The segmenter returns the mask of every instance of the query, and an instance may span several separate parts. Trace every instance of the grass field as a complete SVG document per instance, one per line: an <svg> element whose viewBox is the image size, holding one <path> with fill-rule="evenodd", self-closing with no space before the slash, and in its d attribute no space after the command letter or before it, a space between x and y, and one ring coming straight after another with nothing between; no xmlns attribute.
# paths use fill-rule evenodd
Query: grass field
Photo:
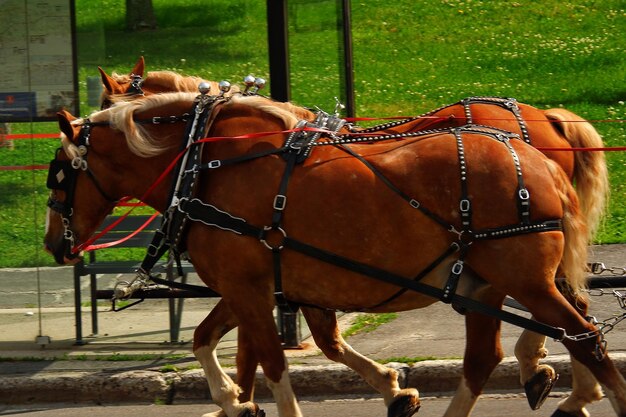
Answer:
<svg viewBox="0 0 626 417"><path fill-rule="evenodd" d="M592 122L609 146L626 146L626 59L624 54L626 15L622 0L563 2L559 0L525 1L436 0L352 1L355 85L357 116L377 117L418 114L471 95L509 96L541 108L564 106ZM264 0L153 0L159 24L158 30L133 33L124 31L124 0L76 0L79 76L82 116L94 110L87 105L86 78L97 75L97 66L127 74L140 55L145 56L148 71L168 69L216 80L227 79L236 83L249 73L269 79L265 8ZM289 0L292 101L302 105L333 111L335 96L339 96L342 65L339 61L336 1ZM51 265L53 260L41 251L47 194L44 171L0 171L0 267ZM597 238L598 243L626 243L626 152L607 152L612 188L610 211ZM14 150L0 148L0 165L47 164L59 142L55 140L16 141ZM55 123L12 124L13 132L57 132Z"/></svg>

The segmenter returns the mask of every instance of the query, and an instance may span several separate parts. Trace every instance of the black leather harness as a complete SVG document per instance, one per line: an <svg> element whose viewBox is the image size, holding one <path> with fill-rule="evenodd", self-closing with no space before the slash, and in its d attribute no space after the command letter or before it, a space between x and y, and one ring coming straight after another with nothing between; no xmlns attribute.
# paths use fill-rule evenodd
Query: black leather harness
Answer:
<svg viewBox="0 0 626 417"><path fill-rule="evenodd" d="M391 301L407 290L415 291L451 304L458 308L480 312L558 340L565 338L565 331L481 303L455 293L463 270L465 256L475 241L508 237L528 233L562 230L561 220L534 222L530 220L530 197L524 185L518 157L508 140L517 136L497 129L472 126L436 131L415 132L403 136L416 137L445 132L455 134L460 170L461 195L459 202L462 227L459 231L452 225L429 210L418 201L402 191L364 158L351 149L350 144L390 139L389 135L375 137L343 136L337 134L345 121L320 111L315 123L300 122L299 127L307 126L325 129L331 133L322 141L318 141L322 136L320 132L301 131L292 133L281 148L220 160L201 162L202 147L197 143L205 134L215 108L227 98L202 94L194 102L193 117L189 119L182 148L187 150L179 162L167 212L160 229L156 234L138 273L160 284L170 285L172 283L149 274L158 259L170 248L178 258L184 251L184 230L188 221L196 221L257 239L273 253L275 277L275 293L278 304L290 304L282 291L281 262L280 253L286 248L316 259L402 288L395 295L370 308L378 307ZM281 226L282 218L287 205L287 187L295 166L306 160L315 146L336 146L360 161L388 187L411 207L420 212L456 236L456 240L419 275L411 279L335 254L290 237ZM269 226L256 226L193 196L199 171L216 169L273 154L281 155L285 160L285 169L273 202L273 214ZM477 230L472 229L472 206L467 191L467 176L463 138L473 134L488 136L503 143L509 151L514 162L518 180L517 196L520 222L510 226ZM452 267L447 281L443 288L436 288L419 281L447 258L456 252L460 255ZM268 244L268 233L278 233L281 237L280 244Z"/></svg>
<svg viewBox="0 0 626 417"><path fill-rule="evenodd" d="M213 169L277 153L285 159L285 169L273 202L273 213L270 225L264 226L252 225L245 220L191 196L180 196L176 211L183 214L187 220L200 222L242 235L254 238L272 251L275 279L275 296L278 304L294 308L282 291L281 252L286 249L293 250L310 257L400 287L400 291L390 298L370 308L378 307L389 302L407 290L413 290L453 305L457 308L478 311L559 340L565 336L564 330L543 324L481 303L455 293L463 271L464 259L473 242L480 240L502 238L528 233L562 230L561 220L530 222L530 206L529 195L524 185L518 157L508 140L517 135L495 129L471 126L437 132L452 132L457 140L458 155L461 167L460 178L462 193L459 203L463 228L459 230L424 207L416 200L405 194L370 163L350 148L350 143L363 142L362 138L351 136L331 135L330 140L318 141L320 134L303 131L291 134L281 148L268 151L221 160L215 160L196 166L193 171ZM304 161L315 146L335 145L360 161L391 189L411 206L457 236L457 240L413 280L327 251L290 237L281 226L282 217L287 205L287 185L296 165ZM514 162L518 180L518 190L517 194L520 223L512 226L478 230L472 230L471 202L467 194L467 182L463 136L471 134L487 135L503 143L509 151ZM451 268L448 280L442 289L425 284L419 281L455 251L460 255ZM323 114L317 117L317 123L307 125L313 127L339 129L341 123L333 121L333 116ZM273 245L267 242L270 232L278 233L282 241ZM409 134L412 137L429 135L436 131ZM386 140L386 137L374 138L367 137L367 141ZM300 122L299 127L307 126L306 122ZM319 120L325 120L320 126Z"/></svg>

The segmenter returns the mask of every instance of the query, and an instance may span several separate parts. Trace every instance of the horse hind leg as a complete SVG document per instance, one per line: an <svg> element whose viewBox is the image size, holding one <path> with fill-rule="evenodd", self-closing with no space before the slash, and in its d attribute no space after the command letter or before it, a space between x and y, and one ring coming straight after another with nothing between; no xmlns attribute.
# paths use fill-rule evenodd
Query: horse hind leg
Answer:
<svg viewBox="0 0 626 417"><path fill-rule="evenodd" d="M539 365L539 360L545 358L548 352L544 345L547 337L524 329L515 347L515 354L520 365L520 378L525 390L530 407L534 410L539 409L547 397L558 377L553 368L546 364ZM574 416L582 416L587 414L583 409L586 404L598 400L601 396L601 390L592 374L581 366L574 366L575 361L572 357L573 364L572 368L573 388L571 401L563 400L563 410L568 409L570 414ZM586 299L575 294L568 284L564 283L559 286L560 291L570 304L583 317L587 317L588 303ZM585 404L582 399L589 399ZM572 407L579 407L576 411Z"/></svg>
<svg viewBox="0 0 626 417"><path fill-rule="evenodd" d="M552 367L546 364L540 365L539 360L544 358L548 353L544 346L545 337L531 331L525 330L519 338L515 348L515 354L520 365L520 375L530 407L534 410L538 410L548 396L556 381L558 376ZM556 417L588 417L589 413L585 410L585 406L602 398L602 392L593 374L578 361L571 357L572 385L572 393L559 403L557 411L552 415Z"/></svg>
<svg viewBox="0 0 626 417"><path fill-rule="evenodd" d="M547 356L548 352L544 345L546 337L537 333L528 330L524 330L517 341L515 348L515 355L518 361L520 369L520 381L524 387L529 405L532 410L538 410L550 393L558 377L558 375L552 367L546 364L539 364L539 361Z"/></svg>
<svg viewBox="0 0 626 417"><path fill-rule="evenodd" d="M419 392L413 388L400 389L397 371L379 364L365 357L353 349L343 338L340 333L337 322L335 312L331 311L307 307L302 307L301 310L308 324L312 335L317 345L328 359L344 364L356 372L370 385L383 396L385 404L388 408L388 417L410 417L420 409Z"/></svg>
<svg viewBox="0 0 626 417"><path fill-rule="evenodd" d="M233 294L223 293L223 298L230 297L228 305L237 318L240 332L245 335L246 349L254 349L254 355L262 367L268 386L272 392L280 417L301 417L302 415L295 396L292 389L288 373L288 365L275 324L273 315L274 305L274 299L272 294L257 288L251 288L250 291L256 295L254 303L250 303L245 297L241 297L241 292L238 287ZM233 397L229 391L229 403L236 408L238 404L237 396ZM233 413L232 415L227 413L229 417L237 417L242 414ZM242 406L254 405L251 403L247 403Z"/></svg>
<svg viewBox="0 0 626 417"><path fill-rule="evenodd" d="M619 417L626 417L626 382L607 354L601 361L596 358L597 341L592 338L576 341L567 338L562 341L574 359L580 363L573 362L577 368L575 372L576 388L576 396L563 402L559 406L560 412L567 412L566 408L575 408L573 416L585 416L586 410L580 406L583 402L598 398L600 393L596 386L594 378L585 378L591 374L603 385L614 409ZM554 287L553 290L538 294L532 294L520 295L526 299L521 301L539 321L565 329L568 335L573 335L596 331L597 328L585 320L565 299ZM589 368L590 374L583 367Z"/></svg>
<svg viewBox="0 0 626 417"><path fill-rule="evenodd" d="M256 376L256 372L258 365L258 360L255 354L252 342L240 331L238 335L236 363L237 371L237 383L241 389L239 397L239 402L245 402L252 401L254 397L254 388Z"/></svg>
<svg viewBox="0 0 626 417"><path fill-rule="evenodd" d="M494 369L502 361L503 353L500 341L500 320L470 311L466 313L466 346L463 365L463 378L443 417L464 417L469 416L489 377ZM503 298L494 294L491 302L484 300L484 302L495 306L500 306Z"/></svg>
<svg viewBox="0 0 626 417"><path fill-rule="evenodd" d="M568 397L560 402L554 416L569 417L588 417L589 413L585 408L586 405L603 398L602 390L595 377L590 370L570 355L571 359L572 381L572 392ZM571 289L567 285L563 285L561 291L572 307L583 317L587 317L588 306L588 302L585 298L575 295Z"/></svg>
<svg viewBox="0 0 626 417"><path fill-rule="evenodd" d="M577 360L572 357L571 360L573 384L572 387L572 393L565 399L559 402L557 409L552 417L589 417L590 413L586 410L585 406L595 401L599 401L603 396L602 391L595 377L590 370Z"/></svg>

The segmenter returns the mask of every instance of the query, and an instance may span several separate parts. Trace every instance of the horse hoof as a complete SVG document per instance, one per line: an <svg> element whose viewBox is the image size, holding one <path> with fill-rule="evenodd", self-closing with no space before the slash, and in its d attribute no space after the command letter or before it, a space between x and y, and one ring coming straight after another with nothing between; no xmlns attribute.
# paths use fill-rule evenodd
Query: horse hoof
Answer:
<svg viewBox="0 0 626 417"><path fill-rule="evenodd" d="M246 408L240 415L239 413L239 417L265 417L265 413L264 410L259 408L257 404L254 404L254 409Z"/></svg>
<svg viewBox="0 0 626 417"><path fill-rule="evenodd" d="M550 416L553 417L578 417L579 415L572 414L568 412L561 410L557 408L557 410Z"/></svg>
<svg viewBox="0 0 626 417"><path fill-rule="evenodd" d="M414 395L400 395L389 405L387 417L410 417L418 411L421 405L420 401L418 397Z"/></svg>
<svg viewBox="0 0 626 417"><path fill-rule="evenodd" d="M559 376L552 369L547 367L542 369L525 383L524 387L529 405L532 410L538 410L542 405L551 391Z"/></svg>

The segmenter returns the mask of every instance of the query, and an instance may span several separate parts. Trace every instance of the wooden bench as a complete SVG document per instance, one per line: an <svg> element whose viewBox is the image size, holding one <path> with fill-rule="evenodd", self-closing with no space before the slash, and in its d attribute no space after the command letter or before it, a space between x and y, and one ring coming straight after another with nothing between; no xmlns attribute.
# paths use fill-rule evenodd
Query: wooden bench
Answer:
<svg viewBox="0 0 626 417"><path fill-rule="evenodd" d="M157 216L141 231L127 240L115 245L115 248L143 248L136 260L104 260L96 258L98 253L109 249L102 249L90 251L87 256L74 266L73 274L74 278L76 334L75 344L81 345L86 343L83 336L82 317L81 277L89 276L91 319L92 335L96 336L98 332L98 300L111 300L113 295L113 289L98 289L97 275L112 274L134 274L140 266L146 249L151 242L155 231L161 225L162 217ZM180 326L185 298L196 298L219 297L219 295L207 289L202 291L195 291L191 289L179 289L174 288L145 291L137 291L131 298L135 300L140 299L168 299L170 335L170 342L179 342ZM297 348L300 343L300 330L296 313L279 310L277 316L277 325L285 348ZM97 244L103 244L117 241L136 231L150 219L151 215L133 215L125 218L114 228L98 239ZM153 272L164 272L167 280L173 281L178 274L171 258L161 260L153 267ZM183 276L179 282L185 284L189 273L196 272L190 262L182 261ZM99 232L118 220L120 216L111 216L107 217L97 232Z"/></svg>

